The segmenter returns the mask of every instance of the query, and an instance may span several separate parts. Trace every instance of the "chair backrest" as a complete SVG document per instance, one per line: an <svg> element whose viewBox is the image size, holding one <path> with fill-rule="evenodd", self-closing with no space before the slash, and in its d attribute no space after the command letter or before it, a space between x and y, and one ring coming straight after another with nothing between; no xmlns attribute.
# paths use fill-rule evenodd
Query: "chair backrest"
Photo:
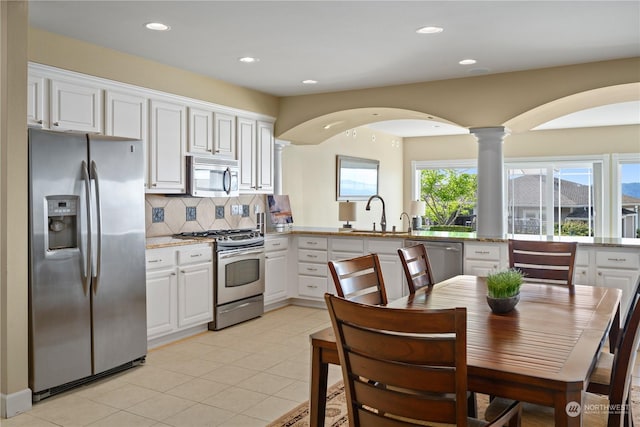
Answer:
<svg viewBox="0 0 640 427"><path fill-rule="evenodd" d="M573 275L576 249L577 247L577 242L551 242L535 241L509 240L509 259L510 267L520 269L525 275L525 280L530 281L536 281L554 284L559 284L567 286L573 292Z"/></svg>
<svg viewBox="0 0 640 427"><path fill-rule="evenodd" d="M426 286L432 286L434 283L430 264L425 246L421 244L398 249L398 253L403 267L410 294L414 294L419 289Z"/></svg>
<svg viewBox="0 0 640 427"><path fill-rule="evenodd" d="M623 408L623 404L630 402L629 396L632 379L632 371L634 366L640 340L640 293L636 292L632 297L630 307L614 357L610 381L609 398L610 408ZM621 425L622 416L630 417L630 408L626 408L626 412L617 410L609 411L608 427Z"/></svg>
<svg viewBox="0 0 640 427"><path fill-rule="evenodd" d="M346 299L372 305L386 305L388 301L381 268L377 254L369 254L367 255L346 260L334 261L329 261L329 267L338 295Z"/></svg>
<svg viewBox="0 0 640 427"><path fill-rule="evenodd" d="M424 421L454 424L461 427L467 424L466 308L435 310L409 310L359 304L327 293L325 297L333 325L344 380L350 426L396 426L423 425Z"/></svg>

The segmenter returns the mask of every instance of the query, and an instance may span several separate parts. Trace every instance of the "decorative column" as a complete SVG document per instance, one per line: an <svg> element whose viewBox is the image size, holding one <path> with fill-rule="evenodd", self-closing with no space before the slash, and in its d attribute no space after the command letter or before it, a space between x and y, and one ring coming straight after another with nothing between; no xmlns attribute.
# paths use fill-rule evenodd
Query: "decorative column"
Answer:
<svg viewBox="0 0 640 427"><path fill-rule="evenodd" d="M477 203L477 237L504 238L504 173L503 140L505 136L509 135L509 130L504 127L484 127L482 128L471 128L470 132L478 139L478 152L477 175L478 180Z"/></svg>
<svg viewBox="0 0 640 427"><path fill-rule="evenodd" d="M274 147L274 195L282 195L282 152L286 146L290 145L290 142L276 139Z"/></svg>

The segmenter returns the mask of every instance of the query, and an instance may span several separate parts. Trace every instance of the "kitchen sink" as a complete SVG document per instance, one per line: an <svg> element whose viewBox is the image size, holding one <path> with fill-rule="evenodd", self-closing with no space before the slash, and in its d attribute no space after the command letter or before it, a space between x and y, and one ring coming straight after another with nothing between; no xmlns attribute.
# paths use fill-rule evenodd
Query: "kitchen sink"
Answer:
<svg viewBox="0 0 640 427"><path fill-rule="evenodd" d="M380 235L410 235L410 232L405 230L406 231L392 231L370 230L363 230L353 229L352 232L355 233L361 234Z"/></svg>

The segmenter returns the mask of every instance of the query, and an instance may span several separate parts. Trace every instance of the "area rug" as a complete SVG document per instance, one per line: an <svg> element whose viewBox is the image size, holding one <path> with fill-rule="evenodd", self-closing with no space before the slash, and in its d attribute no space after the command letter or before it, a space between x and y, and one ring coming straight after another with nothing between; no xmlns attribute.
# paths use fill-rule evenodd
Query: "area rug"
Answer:
<svg viewBox="0 0 640 427"><path fill-rule="evenodd" d="M338 382L327 390L327 404L325 422L325 427L348 427L348 421L346 401L342 382ZM309 403L305 402L287 413L267 426L268 427L309 427ZM634 425L640 426L640 387L634 386L632 389L631 398L632 412L634 416ZM528 413L526 417L522 420L522 427L548 427L544 421L536 418L535 413ZM483 417L484 411L488 403L488 396L481 394L477 396L478 412L479 418ZM527 406L525 405L523 410L527 413Z"/></svg>

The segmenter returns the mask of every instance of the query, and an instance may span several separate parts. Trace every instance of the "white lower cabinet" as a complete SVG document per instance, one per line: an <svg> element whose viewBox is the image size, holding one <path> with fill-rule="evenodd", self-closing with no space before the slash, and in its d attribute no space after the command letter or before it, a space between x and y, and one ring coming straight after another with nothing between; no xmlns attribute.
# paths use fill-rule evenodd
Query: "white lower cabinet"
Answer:
<svg viewBox="0 0 640 427"><path fill-rule="evenodd" d="M210 244L196 244L183 246L151 249L146 250L147 280L147 332L149 341L182 331L195 326L205 324L213 320L213 273L212 250Z"/></svg>
<svg viewBox="0 0 640 427"><path fill-rule="evenodd" d="M408 294L408 288L405 282L403 268L397 250L405 245L403 240L394 240L393 239L365 239L365 253L376 253L378 256L383 276L388 301L392 301Z"/></svg>
<svg viewBox="0 0 640 427"><path fill-rule="evenodd" d="M323 237L313 237L301 236L297 238L298 256L298 296L321 299L327 291L328 277L328 256L327 252L328 244L328 239Z"/></svg>
<svg viewBox="0 0 640 427"><path fill-rule="evenodd" d="M289 254L288 247L289 238L285 236L271 237L268 236L265 241L265 286L264 301L265 305L281 301L287 299L287 284L288 268L289 264L288 259Z"/></svg>
<svg viewBox="0 0 640 427"><path fill-rule="evenodd" d="M508 256L508 245L505 243L470 243L464 242L464 267L463 265L464 274L485 277L492 271L507 268L509 263Z"/></svg>

